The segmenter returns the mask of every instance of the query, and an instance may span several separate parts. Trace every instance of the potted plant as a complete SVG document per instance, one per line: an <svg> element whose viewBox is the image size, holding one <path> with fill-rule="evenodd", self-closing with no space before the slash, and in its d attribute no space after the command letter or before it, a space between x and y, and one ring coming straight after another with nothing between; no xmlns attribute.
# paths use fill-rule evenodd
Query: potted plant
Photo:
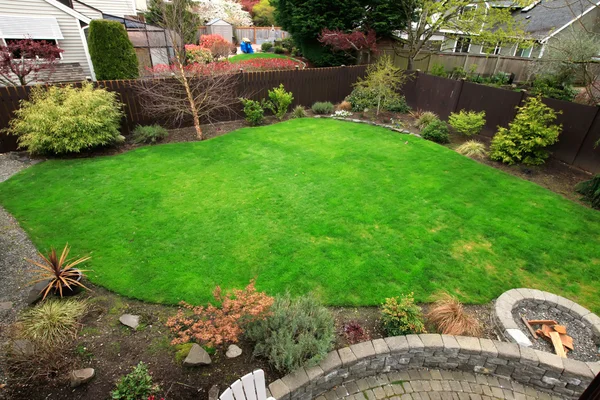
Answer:
<svg viewBox="0 0 600 400"><path fill-rule="evenodd" d="M83 257L73 261L67 259L71 247L66 244L59 259L55 250L53 247L47 257L41 253L38 254L43 260L41 264L33 260L27 259L27 261L41 269L37 271L37 278L31 282L33 284L41 282L47 282L40 292L43 295L42 300L51 292L60 295L60 297L77 294L81 288L86 288L81 282L84 270L77 269L76 266L90 259L91 257Z"/></svg>

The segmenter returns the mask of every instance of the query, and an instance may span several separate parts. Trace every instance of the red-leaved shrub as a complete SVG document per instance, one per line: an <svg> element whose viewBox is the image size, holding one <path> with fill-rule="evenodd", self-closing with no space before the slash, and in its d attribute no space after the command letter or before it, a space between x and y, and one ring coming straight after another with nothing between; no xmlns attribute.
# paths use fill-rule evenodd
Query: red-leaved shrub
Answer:
<svg viewBox="0 0 600 400"><path fill-rule="evenodd" d="M266 318L269 314L269 310L275 299L262 292L257 292L253 279L246 288L242 290L236 289L224 295L221 289L218 285L212 293L219 306L210 305L206 306L193 306L184 302L176 315L169 318L166 325L177 337L172 341L172 345L194 342L212 347L227 343L237 343L245 326L249 323Z"/></svg>
<svg viewBox="0 0 600 400"><path fill-rule="evenodd" d="M199 46L210 50L213 57L216 59L229 56L231 51L232 44L220 35L216 34L210 34L201 36Z"/></svg>
<svg viewBox="0 0 600 400"><path fill-rule="evenodd" d="M363 329L359 322L355 321L349 321L343 325L343 334L346 338L349 344L353 344L365 341L370 339L370 335Z"/></svg>

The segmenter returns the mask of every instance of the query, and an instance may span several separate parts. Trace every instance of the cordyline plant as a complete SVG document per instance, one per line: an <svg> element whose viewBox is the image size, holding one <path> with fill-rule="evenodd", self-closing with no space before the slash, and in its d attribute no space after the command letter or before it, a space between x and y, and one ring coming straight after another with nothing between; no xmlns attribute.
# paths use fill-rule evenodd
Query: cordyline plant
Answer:
<svg viewBox="0 0 600 400"><path fill-rule="evenodd" d="M45 41L35 41L30 38L11 42L4 46L0 46L0 83L10 86L24 86L34 82L47 82L50 78L55 69L57 63L63 50L58 48L55 44Z"/></svg>
<svg viewBox="0 0 600 400"><path fill-rule="evenodd" d="M169 318L166 324L177 337L171 342L173 345L194 342L213 347L226 343L236 343L243 332L245 325L266 318L269 314L270 308L275 299L255 289L255 281L251 280L248 286L242 290L237 289L225 295L219 286L214 289L213 296L220 305L195 306L182 302L182 307L175 316Z"/></svg>
<svg viewBox="0 0 600 400"><path fill-rule="evenodd" d="M87 289L79 280L80 274L86 270L75 269L74 267L90 259L89 256L80 258L76 260L67 260L70 249L70 247L66 244L59 258L56 251L53 247L47 257L40 252L39 255L43 261L41 264L33 260L27 259L27 261L41 269L37 271L38 278L30 282L33 284L44 281L48 281L47 285L40 291L43 295L42 301L52 291L57 292L62 297L64 288L71 290L75 287L82 287Z"/></svg>

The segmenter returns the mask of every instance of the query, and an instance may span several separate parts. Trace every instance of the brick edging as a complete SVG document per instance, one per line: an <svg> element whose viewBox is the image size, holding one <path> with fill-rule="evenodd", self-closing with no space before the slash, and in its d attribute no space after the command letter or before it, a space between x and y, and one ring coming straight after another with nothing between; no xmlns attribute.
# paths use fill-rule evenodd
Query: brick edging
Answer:
<svg viewBox="0 0 600 400"><path fill-rule="evenodd" d="M570 300L558 295L534 289L522 288L517 288L505 292L497 298L494 304L494 316L499 329L507 340L526 346L530 346L531 342L514 319L512 315L512 310L523 302L531 302L535 304L545 304L578 317L590 326L596 338L596 341L600 341L600 317L576 303Z"/></svg>
<svg viewBox="0 0 600 400"><path fill-rule="evenodd" d="M570 359L563 359L555 355L510 343L479 338L433 334L420 334L391 337L364 342L332 351L317 366L301 368L271 383L268 388L273 397L279 400L307 400L312 399L340 384L385 372L425 368L430 368L465 371L506 377L539 390L558 394L562 396L578 397L600 371L600 363L586 363Z"/></svg>

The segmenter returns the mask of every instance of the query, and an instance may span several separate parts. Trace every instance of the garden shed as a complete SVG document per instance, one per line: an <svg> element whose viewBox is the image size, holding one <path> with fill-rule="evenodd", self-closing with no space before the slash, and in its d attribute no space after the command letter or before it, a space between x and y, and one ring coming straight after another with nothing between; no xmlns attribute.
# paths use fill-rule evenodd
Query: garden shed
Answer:
<svg viewBox="0 0 600 400"><path fill-rule="evenodd" d="M216 34L220 35L228 41L228 42L233 43L233 26L229 23L219 18L210 21L206 24L207 34Z"/></svg>

